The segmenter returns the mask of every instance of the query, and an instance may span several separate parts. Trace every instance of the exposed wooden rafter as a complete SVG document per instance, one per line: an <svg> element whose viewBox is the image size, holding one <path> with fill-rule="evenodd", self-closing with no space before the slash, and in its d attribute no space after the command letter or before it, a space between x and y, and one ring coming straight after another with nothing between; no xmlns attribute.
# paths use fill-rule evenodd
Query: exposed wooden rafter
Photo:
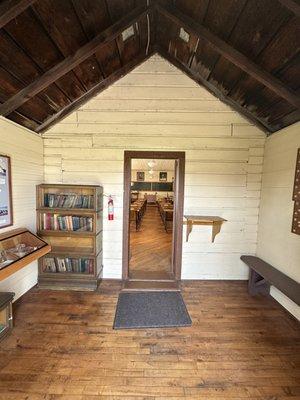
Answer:
<svg viewBox="0 0 300 400"><path fill-rule="evenodd" d="M243 54L215 35L202 25L196 22L191 18L183 13L173 6L162 6L157 3L157 8L160 13L170 19L178 25L182 27L190 33L194 34L200 38L205 39L212 46L223 56L235 65L260 82L278 95L286 100L291 104L300 109L300 97L295 92L288 88L278 79L266 71Z"/></svg>
<svg viewBox="0 0 300 400"><path fill-rule="evenodd" d="M281 4L291 11L292 12L297 16L299 17L300 15L300 4L293 0L279 0Z"/></svg>
<svg viewBox="0 0 300 400"><path fill-rule="evenodd" d="M38 132L43 132L79 107L93 96L106 88L147 58L146 49L150 50L149 55L156 51L165 58L228 105L265 131L274 132L299 120L300 107L299 79L297 69L299 65L297 33L300 13L300 0L278 0L276 8L269 2L261 2L259 8L249 1L224 3L211 2L207 13L207 2L180 2L155 0L139 2L127 2L123 0L75 3L69 1L56 2L41 0L0 0L1 57L0 80L2 103L0 107L0 114ZM240 36L244 39L241 46L254 56L261 53L265 68L244 50L236 45ZM181 27L191 35L186 40L180 41L178 34ZM121 33L132 25L134 34L123 40ZM262 27L265 34L257 37Z"/></svg>
<svg viewBox="0 0 300 400"><path fill-rule="evenodd" d="M37 0L7 0L0 4L0 29L20 14L36 1Z"/></svg>
<svg viewBox="0 0 300 400"><path fill-rule="evenodd" d="M91 98L99 93L115 82L119 79L124 76L135 68L154 54L152 50L147 53L149 54L142 53L131 61L123 66L115 72L110 75L102 81L73 102L60 110L59 112L50 117L39 126L35 131L40 133L48 129L53 125L59 120L65 117L77 109L81 106Z"/></svg>
<svg viewBox="0 0 300 400"><path fill-rule="evenodd" d="M72 55L66 58L58 64L42 75L30 84L13 96L0 106L0 115L6 116L18 108L27 101L39 93L44 89L61 77L70 71L85 60L92 55L102 47L116 38L127 28L152 10L152 5L137 7L125 16L109 27L102 32L86 44L80 48Z"/></svg>
<svg viewBox="0 0 300 400"><path fill-rule="evenodd" d="M184 64L167 52L160 47L156 47L157 52L164 58L179 69L196 82L200 84L206 88L210 92L216 96L222 101L238 112L246 118L252 123L257 126L264 131L271 132L275 130L264 121L260 119L255 116L246 108L240 105L220 91L219 89L210 82L203 78L198 74L196 74L189 68Z"/></svg>

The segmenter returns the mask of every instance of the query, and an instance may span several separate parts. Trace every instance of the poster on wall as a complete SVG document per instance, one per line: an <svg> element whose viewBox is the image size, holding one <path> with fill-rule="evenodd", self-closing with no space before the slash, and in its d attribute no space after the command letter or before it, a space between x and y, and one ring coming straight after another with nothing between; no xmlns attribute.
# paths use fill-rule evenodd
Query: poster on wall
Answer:
<svg viewBox="0 0 300 400"><path fill-rule="evenodd" d="M164 182L168 181L167 180L167 172L160 172L159 175L159 181Z"/></svg>
<svg viewBox="0 0 300 400"><path fill-rule="evenodd" d="M11 172L10 157L4 155L0 155L0 229L9 226L13 224L12 215L12 207L11 186Z"/></svg>
<svg viewBox="0 0 300 400"><path fill-rule="evenodd" d="M137 181L144 181L145 179L145 173L141 171L138 171L137 174Z"/></svg>
<svg viewBox="0 0 300 400"><path fill-rule="evenodd" d="M296 164L295 172L294 185L293 195L294 207L293 217L292 224L292 233L299 235L300 235L300 183L299 185L300 179L300 147L298 150Z"/></svg>

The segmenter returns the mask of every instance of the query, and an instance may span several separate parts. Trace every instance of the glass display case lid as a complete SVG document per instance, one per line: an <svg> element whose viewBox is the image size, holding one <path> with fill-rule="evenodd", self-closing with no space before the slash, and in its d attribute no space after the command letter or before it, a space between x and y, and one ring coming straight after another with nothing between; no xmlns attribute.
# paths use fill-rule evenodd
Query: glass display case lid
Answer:
<svg viewBox="0 0 300 400"><path fill-rule="evenodd" d="M5 269L12 266L18 266L17 270L37 259L51 250L51 247L43 240L25 228L21 228L19 229L13 230L0 235L0 281L1 279L1 272ZM5 276L11 275L6 273Z"/></svg>

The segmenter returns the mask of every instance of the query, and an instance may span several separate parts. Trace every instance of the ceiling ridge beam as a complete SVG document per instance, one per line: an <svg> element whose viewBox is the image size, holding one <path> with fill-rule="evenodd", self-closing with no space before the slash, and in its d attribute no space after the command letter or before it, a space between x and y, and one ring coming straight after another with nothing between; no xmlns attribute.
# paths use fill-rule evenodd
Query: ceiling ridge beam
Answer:
<svg viewBox="0 0 300 400"><path fill-rule="evenodd" d="M252 123L265 132L274 132L274 129L263 120L255 116L246 108L242 106L232 99L223 93L214 85L198 74L194 73L189 67L182 63L177 59L159 46L156 46L156 50L158 53L160 55L179 69L186 74L186 75L197 83L205 87L206 89L220 100L242 115L246 118Z"/></svg>
<svg viewBox="0 0 300 400"><path fill-rule="evenodd" d="M300 5L293 0L279 0L280 3L284 6L290 11L294 13L295 15L299 17L300 15Z"/></svg>
<svg viewBox="0 0 300 400"><path fill-rule="evenodd" d="M63 60L13 96L0 106L0 115L6 116L36 95L51 84L91 56L102 47L119 36L123 31L143 16L150 12L153 7L152 5L148 6L138 6L125 16L106 29L80 48L72 55L67 57Z"/></svg>
<svg viewBox="0 0 300 400"><path fill-rule="evenodd" d="M36 1L37 0L8 0L1 4L0 7L0 29L4 27L7 24L13 19L15 18L24 11Z"/></svg>
<svg viewBox="0 0 300 400"><path fill-rule="evenodd" d="M157 4L157 8L160 13L182 27L189 32L194 34L200 38L206 40L219 53L235 65L277 94L279 97L283 98L300 110L300 97L293 90L286 87L284 83L257 64L223 40L211 32L202 25L196 22L191 18L183 13L174 6L164 6Z"/></svg>
<svg viewBox="0 0 300 400"><path fill-rule="evenodd" d="M112 84L130 72L135 68L154 54L153 48L150 48L148 54L142 53L131 61L126 64L119 69L114 72L107 77L82 95L73 102L67 105L55 114L46 119L34 132L41 133L49 129L53 125L63 118L70 114L81 106L87 101L94 96L98 94Z"/></svg>

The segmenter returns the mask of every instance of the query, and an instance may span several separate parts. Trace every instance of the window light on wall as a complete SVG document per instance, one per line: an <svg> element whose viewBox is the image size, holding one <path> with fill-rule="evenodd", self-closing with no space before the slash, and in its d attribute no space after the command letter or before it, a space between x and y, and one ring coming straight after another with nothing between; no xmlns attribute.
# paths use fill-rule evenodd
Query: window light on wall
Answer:
<svg viewBox="0 0 300 400"><path fill-rule="evenodd" d="M188 43L190 38L190 34L181 27L180 29L179 36L184 42Z"/></svg>
<svg viewBox="0 0 300 400"><path fill-rule="evenodd" d="M131 25L122 32L122 38L124 42L130 38L130 37L134 36L135 32L134 31L134 27L135 26Z"/></svg>

